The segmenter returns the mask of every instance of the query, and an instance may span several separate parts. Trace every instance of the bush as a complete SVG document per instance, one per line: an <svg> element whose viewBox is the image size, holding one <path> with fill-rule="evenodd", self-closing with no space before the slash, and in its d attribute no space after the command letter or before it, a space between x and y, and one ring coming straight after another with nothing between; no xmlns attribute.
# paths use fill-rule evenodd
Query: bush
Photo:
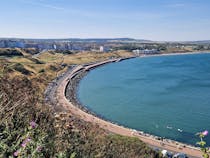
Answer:
<svg viewBox="0 0 210 158"><path fill-rule="evenodd" d="M25 68L22 64L18 63L16 63L13 67L15 70L20 72L25 75L29 75L32 73L30 71Z"/></svg>
<svg viewBox="0 0 210 158"><path fill-rule="evenodd" d="M38 54L39 52L39 50L34 48L26 48L22 50L26 52L26 53L34 55L34 54Z"/></svg>
<svg viewBox="0 0 210 158"><path fill-rule="evenodd" d="M46 64L44 62L39 60L35 58L32 58L28 57L28 59L32 61L36 64Z"/></svg>
<svg viewBox="0 0 210 158"><path fill-rule="evenodd" d="M46 70L42 69L38 72L40 73L44 73L45 71Z"/></svg>
<svg viewBox="0 0 210 158"><path fill-rule="evenodd" d="M0 56L23 56L22 52L18 51L20 50L14 49L0 49Z"/></svg>
<svg viewBox="0 0 210 158"><path fill-rule="evenodd" d="M209 158L209 155L210 151L206 146L206 141L205 143L204 138L208 135L208 131L206 130L202 132L199 132L197 135L199 136L200 140L200 141L196 143L201 147L201 150L203 154L203 156L202 154L203 158Z"/></svg>

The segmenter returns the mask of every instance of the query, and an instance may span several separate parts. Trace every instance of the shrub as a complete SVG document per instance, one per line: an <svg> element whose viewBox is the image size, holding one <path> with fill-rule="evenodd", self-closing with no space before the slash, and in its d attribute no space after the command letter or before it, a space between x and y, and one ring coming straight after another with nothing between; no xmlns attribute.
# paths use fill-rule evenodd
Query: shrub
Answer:
<svg viewBox="0 0 210 158"><path fill-rule="evenodd" d="M25 68L22 64L18 63L16 63L13 67L15 70L20 72L25 75L29 75L32 73L30 71Z"/></svg>
<svg viewBox="0 0 210 158"><path fill-rule="evenodd" d="M0 56L23 56L22 52L18 51L20 50L14 49L0 49Z"/></svg>
<svg viewBox="0 0 210 158"><path fill-rule="evenodd" d="M206 142L204 141L204 137L208 135L208 131L206 130L202 132L199 132L197 135L199 136L200 140L200 141L196 143L201 147L201 151L203 152L203 158L209 158L209 154L210 152L208 148L206 146Z"/></svg>
<svg viewBox="0 0 210 158"><path fill-rule="evenodd" d="M32 61L36 64L46 64L44 62L39 60L35 58L28 57L28 59Z"/></svg>
<svg viewBox="0 0 210 158"><path fill-rule="evenodd" d="M42 69L38 72L40 73L44 73L45 71L46 70Z"/></svg>

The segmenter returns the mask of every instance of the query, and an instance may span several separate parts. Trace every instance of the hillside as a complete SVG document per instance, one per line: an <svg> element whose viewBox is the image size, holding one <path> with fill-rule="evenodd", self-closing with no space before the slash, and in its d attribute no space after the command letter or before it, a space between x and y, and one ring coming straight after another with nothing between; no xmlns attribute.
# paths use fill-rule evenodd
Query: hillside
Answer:
<svg viewBox="0 0 210 158"><path fill-rule="evenodd" d="M130 56L130 54L126 52L107 53L101 54L97 53L93 53L63 54L52 52L46 52L35 58L26 52L24 56L0 59L0 132L1 139L0 144L0 157L10 157L8 156L21 157L76 157L80 158L87 157L117 157L133 157L131 158L143 157L147 158L160 157L157 153L152 150L139 140L135 138L132 138L115 135L101 129L97 126L83 121L75 116L62 112L60 113L56 112L52 105L45 105L43 94L48 84L58 75L66 70L68 65L87 63L107 59L111 57Z"/></svg>

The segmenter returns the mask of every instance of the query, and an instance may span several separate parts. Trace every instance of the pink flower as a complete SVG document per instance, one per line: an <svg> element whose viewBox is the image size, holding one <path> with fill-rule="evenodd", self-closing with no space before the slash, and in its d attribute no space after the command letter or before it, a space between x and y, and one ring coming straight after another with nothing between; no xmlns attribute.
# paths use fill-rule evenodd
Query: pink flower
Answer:
<svg viewBox="0 0 210 158"><path fill-rule="evenodd" d="M21 145L22 147L26 147L28 142L32 141L31 140L30 138L26 138L22 143Z"/></svg>
<svg viewBox="0 0 210 158"><path fill-rule="evenodd" d="M26 147L27 144L23 142L21 145L22 147Z"/></svg>
<svg viewBox="0 0 210 158"><path fill-rule="evenodd" d="M42 148L41 146L38 146L36 150L39 152L41 152Z"/></svg>
<svg viewBox="0 0 210 158"><path fill-rule="evenodd" d="M26 141L29 142L32 140L29 138L27 138Z"/></svg>
<svg viewBox="0 0 210 158"><path fill-rule="evenodd" d="M31 120L30 125L32 128L36 128L37 124L33 121L32 122Z"/></svg>
<svg viewBox="0 0 210 158"><path fill-rule="evenodd" d="M16 158L19 154L19 151L18 150L14 152L13 154Z"/></svg>
<svg viewBox="0 0 210 158"><path fill-rule="evenodd" d="M208 136L208 131L206 130L202 132L202 135L206 136L207 134Z"/></svg>

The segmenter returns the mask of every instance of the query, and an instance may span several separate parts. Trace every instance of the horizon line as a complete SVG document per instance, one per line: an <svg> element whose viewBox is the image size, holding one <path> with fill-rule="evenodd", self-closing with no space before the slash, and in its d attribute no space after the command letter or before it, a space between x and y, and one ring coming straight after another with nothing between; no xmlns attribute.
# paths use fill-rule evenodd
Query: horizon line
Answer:
<svg viewBox="0 0 210 158"><path fill-rule="evenodd" d="M155 40L140 38L124 37L89 37L85 38L81 37L71 37L55 38L57 37L53 38L46 38L48 37L41 38L25 37L27 38L23 37L0 37L0 39L16 39L31 40L65 40L74 39L89 40L94 39L98 40L109 39L125 39L140 40L155 42L189 42L204 41L210 41L210 39L194 40Z"/></svg>

